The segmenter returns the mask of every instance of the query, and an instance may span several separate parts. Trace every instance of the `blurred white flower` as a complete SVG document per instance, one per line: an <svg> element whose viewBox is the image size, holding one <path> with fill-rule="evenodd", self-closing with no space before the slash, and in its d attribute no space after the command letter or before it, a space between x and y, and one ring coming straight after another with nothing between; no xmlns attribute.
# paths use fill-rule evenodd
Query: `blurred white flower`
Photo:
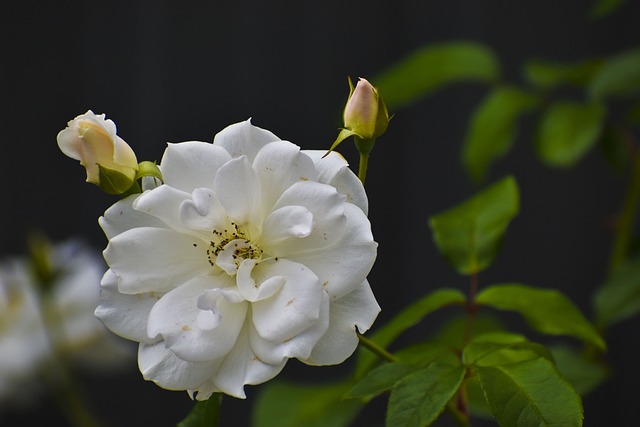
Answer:
<svg viewBox="0 0 640 427"><path fill-rule="evenodd" d="M360 182L337 152L321 160L323 152L305 151L246 121L228 127L215 136L213 144L195 141L168 145L160 166L166 184L120 201L111 207L99 221L110 241L104 253L110 267L102 281L102 300L95 313L113 332L139 343L138 362L144 377L167 389L187 391L201 401L218 391L244 398L244 385L263 383L278 374L290 357L311 365L339 364L352 354L358 343L356 328L362 333L372 325L380 309L366 279L375 260L377 244L373 240L367 215L367 198Z"/></svg>
<svg viewBox="0 0 640 427"><path fill-rule="evenodd" d="M87 248L75 242L68 242L52 247L50 263L52 272L51 283L45 284L39 283L32 264L26 258L13 258L0 263L0 399L13 397L36 383L39 375L49 371L49 363L80 363L93 369L119 363L129 353L123 342L115 338L92 313L98 303L100 278L105 270L102 260Z"/></svg>

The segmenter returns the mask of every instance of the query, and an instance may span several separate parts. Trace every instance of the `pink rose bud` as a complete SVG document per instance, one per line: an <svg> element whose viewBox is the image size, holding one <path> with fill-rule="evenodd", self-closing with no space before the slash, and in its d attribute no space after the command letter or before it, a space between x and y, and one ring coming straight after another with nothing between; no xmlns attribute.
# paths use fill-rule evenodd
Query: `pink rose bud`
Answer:
<svg viewBox="0 0 640 427"><path fill-rule="evenodd" d="M345 128L353 132L362 139L369 140L374 139L383 134L386 130L388 126L389 120L387 109L376 88L369 83L366 79L360 78L356 86L352 91L346 104L343 116Z"/></svg>

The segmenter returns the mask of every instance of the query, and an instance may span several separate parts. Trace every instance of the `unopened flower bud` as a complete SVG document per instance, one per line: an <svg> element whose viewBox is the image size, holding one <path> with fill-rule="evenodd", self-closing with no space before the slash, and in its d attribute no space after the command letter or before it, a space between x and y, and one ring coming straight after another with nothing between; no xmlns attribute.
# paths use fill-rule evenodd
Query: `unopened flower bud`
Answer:
<svg viewBox="0 0 640 427"><path fill-rule="evenodd" d="M386 107L376 88L369 83L366 79L360 78L355 88L351 92L343 114L345 128L353 132L362 139L369 140L377 138L385 132L388 126L389 120L388 112Z"/></svg>
<svg viewBox="0 0 640 427"><path fill-rule="evenodd" d="M128 144L116 134L116 124L111 120L106 120L104 114L97 115L90 110L68 122L68 126L57 135L58 146L65 155L79 161L86 168L87 176L86 181L98 185L107 193L116 194L124 193L134 182L138 166L136 155Z"/></svg>

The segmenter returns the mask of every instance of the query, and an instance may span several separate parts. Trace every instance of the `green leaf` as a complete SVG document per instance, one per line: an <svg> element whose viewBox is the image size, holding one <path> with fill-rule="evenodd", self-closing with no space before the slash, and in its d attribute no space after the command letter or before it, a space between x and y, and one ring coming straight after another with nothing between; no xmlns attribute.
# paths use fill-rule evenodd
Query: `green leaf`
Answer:
<svg viewBox="0 0 640 427"><path fill-rule="evenodd" d="M416 367L408 364L400 363L387 363L370 370L366 376L347 392L344 398L361 398L365 402L378 395L390 389L398 382L410 374L416 371Z"/></svg>
<svg viewBox="0 0 640 427"><path fill-rule="evenodd" d="M459 364L459 354L456 354L455 349L449 345L438 341L427 341L421 343L413 344L395 351L394 354L402 363L413 365L419 367L423 367L434 361L451 364Z"/></svg>
<svg viewBox="0 0 640 427"><path fill-rule="evenodd" d="M507 177L495 183L473 197L451 209L430 218L430 224L435 242L439 250L445 258L459 273L468 275L477 273L488 267L493 261L497 253L504 234L509 223L517 214L519 207L519 194L516 182L512 177Z"/></svg>
<svg viewBox="0 0 640 427"><path fill-rule="evenodd" d="M208 400L196 402L193 408L185 419L177 424L178 427L216 427L219 421L220 411L223 393L214 393Z"/></svg>
<svg viewBox="0 0 640 427"><path fill-rule="evenodd" d="M596 74L591 83L590 88L590 94L597 99L610 96L623 96L636 95L640 89L640 49L633 49L619 54L607 60L601 70Z"/></svg>
<svg viewBox="0 0 640 427"><path fill-rule="evenodd" d="M582 87L587 86L590 82L595 74L599 71L603 64L603 60L588 60L579 63L571 64L561 64L544 61L531 61L525 64L524 73L526 79L534 85L543 89L550 89L564 84Z"/></svg>
<svg viewBox="0 0 640 427"><path fill-rule="evenodd" d="M456 304L463 304L467 301L465 295L461 292L455 289L449 289L443 288L429 294L406 308L398 314L388 323L369 337L373 341L382 347L386 347L398 337L402 332L421 321L427 315L445 306ZM376 362L378 358L366 349L361 349L356 369L356 377L359 378L371 368Z"/></svg>
<svg viewBox="0 0 640 427"><path fill-rule="evenodd" d="M583 352L567 346L555 346L550 349L553 355L558 370L562 375L566 379L571 383L579 394L584 395L596 388L608 378L609 374L608 368L602 363L590 358Z"/></svg>
<svg viewBox="0 0 640 427"><path fill-rule="evenodd" d="M493 419L493 416L484 395L477 375L469 377L465 380L464 386L466 390L469 408L472 416L487 419Z"/></svg>
<svg viewBox="0 0 640 427"><path fill-rule="evenodd" d="M570 167L579 161L595 144L602 130L605 117L605 108L599 104L586 104L566 101L554 104L544 112L538 125L535 140L537 152L540 159L550 166L559 167Z"/></svg>
<svg viewBox="0 0 640 427"><path fill-rule="evenodd" d="M613 169L619 171L623 171L628 165L630 160L629 151L629 146L627 138L623 130L617 127L606 125L602 134L601 143L602 151L606 160Z"/></svg>
<svg viewBox="0 0 640 427"><path fill-rule="evenodd" d="M594 301L595 315L597 324L603 326L609 326L636 315L640 312L640 258L624 262L595 294Z"/></svg>
<svg viewBox="0 0 640 427"><path fill-rule="evenodd" d="M542 357L553 361L550 351L544 346L530 341L524 336L507 332L495 332L481 335L475 338L464 348L463 355L463 360L466 365L485 366L498 366Z"/></svg>
<svg viewBox="0 0 640 427"><path fill-rule="evenodd" d="M518 284L492 285L479 293L477 297L477 303L498 309L517 312L525 318L531 327L540 332L551 335L565 335L575 337L602 349L606 349L606 344L593 326L570 300L557 290L534 288Z"/></svg>
<svg viewBox="0 0 640 427"><path fill-rule="evenodd" d="M501 426L509 427L556 426L570 427L574 426L578 427L582 425L583 417L583 410L580 397L571 386L559 374L551 362L542 358L502 366L484 367L477 367L476 371L486 398L492 412Z"/></svg>
<svg viewBox="0 0 640 427"><path fill-rule="evenodd" d="M434 363L422 369L411 374L395 385L390 395L387 413L386 425L396 427L423 427L431 424L443 411L448 403L454 396L460 387L465 376L465 368L461 366L453 366L444 364Z"/></svg>
<svg viewBox="0 0 640 427"><path fill-rule="evenodd" d="M465 140L462 153L463 163L467 172L473 180L478 182L483 180L490 165L496 160L506 154L511 147L516 133L517 120L519 116L536 105L538 100L533 95L514 87L505 86L494 88L478 107L473 114Z"/></svg>
<svg viewBox="0 0 640 427"><path fill-rule="evenodd" d="M445 85L457 82L468 81L495 82L499 77L499 64L493 52L484 45L471 42L450 42L426 46L414 52L373 79L390 110L405 106L418 100Z"/></svg>
<svg viewBox="0 0 640 427"><path fill-rule="evenodd" d="M253 411L253 427L272 427L277 420L277 427L344 427L349 426L363 405L357 400L343 400L343 396L351 386L351 382L344 382L321 385L299 385L281 382L271 382L264 385L259 395Z"/></svg>
<svg viewBox="0 0 640 427"><path fill-rule="evenodd" d="M440 342L445 344L453 348L461 351L466 344L465 336L469 320L466 312L464 315L460 315L447 319L443 326L437 334L436 339ZM474 337L478 335L490 332L499 332L506 329L504 325L499 321L494 314L485 311L476 313L476 314L469 337Z"/></svg>
<svg viewBox="0 0 640 427"><path fill-rule="evenodd" d="M600 18L605 16L614 12L627 1L625 0L596 0L592 6L590 12L591 18Z"/></svg>

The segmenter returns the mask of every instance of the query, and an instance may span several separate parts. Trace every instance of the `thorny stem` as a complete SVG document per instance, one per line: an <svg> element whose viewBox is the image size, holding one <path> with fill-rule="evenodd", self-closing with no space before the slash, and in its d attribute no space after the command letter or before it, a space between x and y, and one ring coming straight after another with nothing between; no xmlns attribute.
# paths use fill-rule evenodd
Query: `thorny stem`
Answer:
<svg viewBox="0 0 640 427"><path fill-rule="evenodd" d="M363 346L380 358L389 362L398 362L398 358L371 340L358 333L357 335L360 342Z"/></svg>

